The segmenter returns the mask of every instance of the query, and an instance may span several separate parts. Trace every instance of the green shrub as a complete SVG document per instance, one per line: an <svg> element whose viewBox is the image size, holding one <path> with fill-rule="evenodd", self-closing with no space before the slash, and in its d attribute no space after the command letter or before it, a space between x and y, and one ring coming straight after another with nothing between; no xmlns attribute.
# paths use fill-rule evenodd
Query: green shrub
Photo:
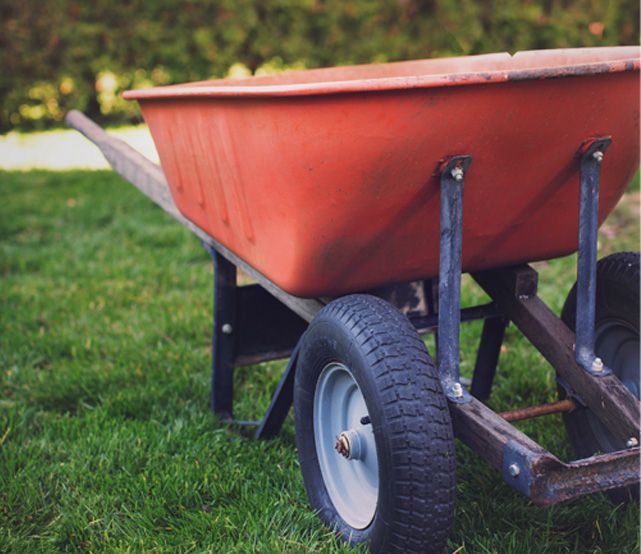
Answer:
<svg viewBox="0 0 641 554"><path fill-rule="evenodd" d="M231 67L246 67L251 72L297 67L310 67L515 50L638 43L639 7L637 0L503 0L491 3L472 0L132 0L117 2L110 0L25 0L0 3L0 130L44 128L61 121L66 109L79 108L103 123L126 123L136 119L137 107L121 99L120 93L129 88L225 76Z"/></svg>

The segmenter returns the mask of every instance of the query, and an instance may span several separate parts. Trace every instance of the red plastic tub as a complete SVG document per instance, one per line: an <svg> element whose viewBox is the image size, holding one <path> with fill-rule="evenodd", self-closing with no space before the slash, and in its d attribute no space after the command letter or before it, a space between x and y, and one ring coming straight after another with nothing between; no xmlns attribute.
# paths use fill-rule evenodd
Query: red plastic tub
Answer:
<svg viewBox="0 0 641 554"><path fill-rule="evenodd" d="M468 271L556 257L577 250L578 194L578 163L574 154L589 137L611 135L613 140L602 165L600 221L613 209L636 170L639 156L639 50L636 46L527 52L310 70L239 80L219 80L127 92L124 97L138 100L150 128L176 204L184 215L285 290L300 296L334 295L437 275L439 254L439 183L435 170L446 155L469 154L474 157L465 181L463 224L463 270Z"/></svg>

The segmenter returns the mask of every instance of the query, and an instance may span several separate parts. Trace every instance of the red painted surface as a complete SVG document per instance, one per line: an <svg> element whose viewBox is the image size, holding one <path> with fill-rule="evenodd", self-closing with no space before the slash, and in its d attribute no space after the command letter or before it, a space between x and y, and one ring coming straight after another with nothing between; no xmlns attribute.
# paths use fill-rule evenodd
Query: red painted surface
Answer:
<svg viewBox="0 0 641 554"><path fill-rule="evenodd" d="M238 81L224 80L128 92L125 97L139 99L177 205L187 217L288 292L302 296L334 295L438 274L439 215L439 181L435 170L446 155L471 154L473 159L465 181L463 227L463 267L466 271L550 258L577 250L579 164L574 154L589 137L609 135L614 139L602 163L600 217L602 221L620 198L639 164L639 48L619 47L506 54L303 71Z"/></svg>

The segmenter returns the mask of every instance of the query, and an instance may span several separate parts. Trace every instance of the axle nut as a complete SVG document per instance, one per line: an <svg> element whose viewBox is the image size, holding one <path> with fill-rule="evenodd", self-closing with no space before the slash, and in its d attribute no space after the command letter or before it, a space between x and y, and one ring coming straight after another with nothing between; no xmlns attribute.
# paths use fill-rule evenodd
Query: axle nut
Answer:
<svg viewBox="0 0 641 554"><path fill-rule="evenodd" d="M335 449L339 454L348 460L361 460L365 454L365 445L362 441L358 431L351 429L340 433L336 440Z"/></svg>
<svg viewBox="0 0 641 554"><path fill-rule="evenodd" d="M347 435L343 432L337 437L335 447L336 451L341 455L347 459L349 459L350 453L350 446L349 441Z"/></svg>

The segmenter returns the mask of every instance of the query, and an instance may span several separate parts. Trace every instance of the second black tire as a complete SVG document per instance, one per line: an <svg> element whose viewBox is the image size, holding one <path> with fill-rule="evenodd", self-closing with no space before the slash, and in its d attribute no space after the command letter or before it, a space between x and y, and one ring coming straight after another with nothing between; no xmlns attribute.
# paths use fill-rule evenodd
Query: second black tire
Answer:
<svg viewBox="0 0 641 554"><path fill-rule="evenodd" d="M596 312L595 331L595 352L603 361L622 381L635 396L639 399L639 371L640 261L638 252L622 252L610 255L600 260L597 264ZM564 414L564 422L571 442L577 455L582 459L596 454L625 449L626 445L614 439L604 426L588 408L581 407ZM562 311L562 319L571 329L575 330L576 306L576 285L569 294ZM617 503L633 500L639 501L639 486L608 491L609 498ZM561 396L565 396L562 389Z"/></svg>

